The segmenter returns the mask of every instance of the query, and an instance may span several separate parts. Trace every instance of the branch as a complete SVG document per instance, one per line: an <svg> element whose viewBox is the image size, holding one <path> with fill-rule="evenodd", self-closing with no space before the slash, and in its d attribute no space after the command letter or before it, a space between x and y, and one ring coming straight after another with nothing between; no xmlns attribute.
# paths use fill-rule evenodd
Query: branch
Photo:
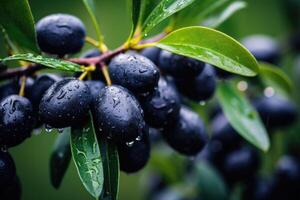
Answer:
<svg viewBox="0 0 300 200"><path fill-rule="evenodd" d="M37 71L45 68L44 66L40 65L31 65L26 68L22 68L22 67L19 68L9 69L0 73L0 80L12 78L17 76L30 75Z"/></svg>

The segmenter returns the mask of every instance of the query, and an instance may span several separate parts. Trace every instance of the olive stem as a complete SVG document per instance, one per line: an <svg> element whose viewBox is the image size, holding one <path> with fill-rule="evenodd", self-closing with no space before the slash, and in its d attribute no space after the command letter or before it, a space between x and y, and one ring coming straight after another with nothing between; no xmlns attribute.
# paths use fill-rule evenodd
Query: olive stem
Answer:
<svg viewBox="0 0 300 200"><path fill-rule="evenodd" d="M84 71L80 76L78 79L79 80L83 80L91 71L95 71L96 67L95 65L93 65L89 66L84 68L83 67Z"/></svg>
<svg viewBox="0 0 300 200"><path fill-rule="evenodd" d="M100 64L102 73L103 73L105 79L108 86L112 85L112 84L108 70L108 67L104 64L106 63L101 62Z"/></svg>
<svg viewBox="0 0 300 200"><path fill-rule="evenodd" d="M19 96L24 96L25 94L26 78L27 80L26 76L22 76L21 79L21 86L19 92Z"/></svg>
<svg viewBox="0 0 300 200"><path fill-rule="evenodd" d="M92 45L93 45L93 46L98 48L99 46L99 42L92 38L88 36L85 38L85 40L86 42Z"/></svg>

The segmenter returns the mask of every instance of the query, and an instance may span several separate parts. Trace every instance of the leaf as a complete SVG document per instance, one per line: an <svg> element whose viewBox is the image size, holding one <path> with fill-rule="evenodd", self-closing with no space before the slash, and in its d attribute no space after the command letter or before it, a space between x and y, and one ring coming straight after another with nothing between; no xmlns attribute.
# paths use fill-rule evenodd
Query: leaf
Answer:
<svg viewBox="0 0 300 200"><path fill-rule="evenodd" d="M65 128L63 132L64 133L59 134L56 140L54 147L54 149L51 155L50 162L50 176L52 185L56 188L59 188L60 185L66 172L69 165L71 159L70 140L70 133L71 129L69 128Z"/></svg>
<svg viewBox="0 0 300 200"><path fill-rule="evenodd" d="M119 187L119 178L120 174L119 165L119 161L117 149L116 145L112 142L105 139L100 139L99 142L100 150L103 163L104 177L104 186L103 190L101 194L101 198L99 199L108 200L116 200L118 199Z"/></svg>
<svg viewBox="0 0 300 200"><path fill-rule="evenodd" d="M270 144L268 135L264 126L259 116L256 111L241 92L237 91L233 86L229 85L229 83L220 83L217 92L217 96L220 103L223 111L228 120L235 130L243 137L248 141L257 147L266 152L269 148Z"/></svg>
<svg viewBox="0 0 300 200"><path fill-rule="evenodd" d="M83 71L82 70L81 66L75 63L70 62L57 59L44 57L40 55L34 55L30 53L26 54L16 54L12 56L5 58L0 61L4 62L20 60L35 63L52 68L60 70L72 71L77 72Z"/></svg>
<svg viewBox="0 0 300 200"><path fill-rule="evenodd" d="M161 0L142 0L140 18L140 22L142 25L150 14L160 1Z"/></svg>
<svg viewBox="0 0 300 200"><path fill-rule="evenodd" d="M80 128L71 128L72 132L71 133L71 146L73 159L77 169L80 178L83 184L87 190L93 197L98 198L103 188L104 178L102 163L101 156L97 140L95 134L94 126L91 118L88 123L84 127Z"/></svg>
<svg viewBox="0 0 300 200"><path fill-rule="evenodd" d="M141 9L142 0L131 0L131 12L132 10L131 14L132 26L130 35L129 39L131 39L134 35L139 24L140 19Z"/></svg>
<svg viewBox="0 0 300 200"><path fill-rule="evenodd" d="M229 18L235 13L240 10L247 7L247 3L243 1L236 1L231 3L223 9L218 13L210 17L202 22L202 25L209 27L214 28L218 27L220 25Z"/></svg>
<svg viewBox="0 0 300 200"><path fill-rule="evenodd" d="M228 193L227 188L224 182L224 181L215 169L209 164L203 161L196 163L196 175L198 182L199 188L201 188L200 194L201 198L205 199L214 200L223 200L227 199L227 195Z"/></svg>
<svg viewBox="0 0 300 200"><path fill-rule="evenodd" d="M161 1L149 15L145 21L142 26L142 35L146 36L149 32L151 30L157 25L165 19L170 16L184 8L196 0L161 0Z"/></svg>
<svg viewBox="0 0 300 200"><path fill-rule="evenodd" d="M100 29L99 23L97 21L95 14L96 13L95 4L94 0L82 0L88 13L93 25L97 35L98 41L101 45L103 41L103 36Z"/></svg>
<svg viewBox="0 0 300 200"><path fill-rule="evenodd" d="M232 0L195 0L194 3L193 3L178 13L175 17L175 26L174 24L175 29L176 29L188 26L192 26L200 24L205 18L205 17L214 12L221 7L222 7L227 3L231 1Z"/></svg>
<svg viewBox="0 0 300 200"><path fill-rule="evenodd" d="M281 70L277 67L267 63L260 63L260 77L266 86L270 86L276 89L276 90L285 94L290 94L292 91L293 86L292 82L286 74Z"/></svg>
<svg viewBox="0 0 300 200"><path fill-rule="evenodd" d="M194 58L213 65L227 71L238 74L246 76L255 76L258 71L258 64L256 60L250 52L238 42L224 33L209 28L203 27L187 27L175 31L168 35L157 43L156 46L158 47L172 52L178 54Z"/></svg>
<svg viewBox="0 0 300 200"><path fill-rule="evenodd" d="M6 31L9 37L18 47L26 49L36 53L40 52L39 51L37 45L36 38L36 34L34 26L34 21L28 1L29 0L3 0L0 4L0 23Z"/></svg>

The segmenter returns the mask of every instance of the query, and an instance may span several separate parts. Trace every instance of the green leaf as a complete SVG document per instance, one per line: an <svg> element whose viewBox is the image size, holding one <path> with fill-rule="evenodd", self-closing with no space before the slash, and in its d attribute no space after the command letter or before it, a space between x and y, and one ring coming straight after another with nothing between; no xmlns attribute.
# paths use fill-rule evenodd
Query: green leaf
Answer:
<svg viewBox="0 0 300 200"><path fill-rule="evenodd" d="M160 1L161 0L142 0L140 18L140 22L142 25L150 14Z"/></svg>
<svg viewBox="0 0 300 200"><path fill-rule="evenodd" d="M212 16L211 16L203 21L202 24L203 25L208 27L215 28L222 24L222 23L228 19L235 13L240 10L247 7L247 3L243 1L236 1L231 3L219 12Z"/></svg>
<svg viewBox="0 0 300 200"><path fill-rule="evenodd" d="M248 101L244 95L228 83L223 82L219 84L217 91L217 96L220 103L223 111L230 123L237 132L248 141L257 147L266 152L269 148L270 144L268 135L264 126L259 116L256 111L253 107Z"/></svg>
<svg viewBox="0 0 300 200"><path fill-rule="evenodd" d="M0 22L1 26L5 29L9 37L16 45L22 49L29 50L33 52L38 53L39 51L37 47L36 36L34 25L34 21L29 4L27 0L5 0L0 2Z"/></svg>
<svg viewBox="0 0 300 200"><path fill-rule="evenodd" d="M149 15L143 24L142 29L142 33L145 37L148 34L150 30L151 30L157 25L165 19L184 8L189 5L196 0L161 0L161 1Z"/></svg>
<svg viewBox="0 0 300 200"><path fill-rule="evenodd" d="M103 190L101 194L101 198L99 199L108 200L116 200L118 199L119 187L119 180L120 176L119 163L118 153L116 145L112 142L105 139L98 139L101 153L101 157L103 162L104 178L104 186Z"/></svg>
<svg viewBox="0 0 300 200"><path fill-rule="evenodd" d="M198 162L196 165L196 176L200 190L200 193L201 199L218 200L223 200L227 199L227 195L228 193L226 185L221 177L218 173L212 166L205 162Z"/></svg>
<svg viewBox="0 0 300 200"><path fill-rule="evenodd" d="M130 35L129 39L131 39L134 35L139 24L140 20L141 8L142 0L131 0L131 14L132 26Z"/></svg>
<svg viewBox="0 0 300 200"><path fill-rule="evenodd" d="M80 65L70 62L57 59L44 57L40 55L34 55L30 53L26 54L16 54L12 56L5 58L1 60L2 62L15 61L21 60L24 61L35 63L52 68L59 70L63 70L70 71L79 72L83 70Z"/></svg>
<svg viewBox="0 0 300 200"><path fill-rule="evenodd" d="M98 198L101 193L103 188L104 178L102 163L101 156L97 140L95 135L95 131L92 119L90 119L88 123L84 127L80 128L72 128L71 137L71 146L73 159L75 164L80 178L82 182L86 189L93 197Z"/></svg>
<svg viewBox="0 0 300 200"><path fill-rule="evenodd" d="M59 188L60 185L66 172L69 165L71 159L70 138L70 133L71 129L69 128L65 128L63 132L64 133L59 134L56 140L54 147L54 149L51 155L50 162L50 177L52 185L56 188Z"/></svg>
<svg viewBox="0 0 300 200"><path fill-rule="evenodd" d="M98 41L101 44L103 41L103 36L100 29L99 23L97 21L95 14L96 13L95 4L94 0L82 0L88 13L93 25L97 35Z"/></svg>
<svg viewBox="0 0 300 200"><path fill-rule="evenodd" d="M156 46L158 47L172 52L178 54L194 58L213 65L227 71L238 74L246 76L255 76L259 70L257 61L249 51L238 42L224 33L209 28L203 27L187 27L175 31L168 35L157 43Z"/></svg>
<svg viewBox="0 0 300 200"><path fill-rule="evenodd" d="M231 1L232 0L195 0L194 3L193 3L178 13L175 17L175 23L174 28L176 29L188 26L192 26L200 24L207 16L224 6L227 3Z"/></svg>
<svg viewBox="0 0 300 200"><path fill-rule="evenodd" d="M272 87L276 90L282 93L286 94L290 94L292 91L293 86L292 82L286 74L281 70L277 67L267 63L260 63L260 77L266 86L270 86Z"/></svg>

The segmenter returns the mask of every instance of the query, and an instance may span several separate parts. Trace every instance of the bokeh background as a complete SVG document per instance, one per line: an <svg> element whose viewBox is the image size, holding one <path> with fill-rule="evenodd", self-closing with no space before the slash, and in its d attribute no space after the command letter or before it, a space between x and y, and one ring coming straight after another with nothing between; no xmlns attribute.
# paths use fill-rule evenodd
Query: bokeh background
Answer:
<svg viewBox="0 0 300 200"><path fill-rule="evenodd" d="M85 190L79 179L73 162L72 161L61 186L57 191L51 186L49 178L49 159L54 141L56 137L55 133L42 133L29 139L22 144L10 150L13 155L17 166L17 170L21 180L23 188L23 200L35 200L39 199L50 200L86 200L93 199ZM273 36L280 41L284 41L289 32L289 24L281 4L283 0L249 0L247 8L237 13L220 27L219 29L238 39L251 34L265 34ZM130 26L129 15L125 0L96 0L96 4L98 12L97 16L100 22L102 30L105 36L105 40L110 48L114 48L123 43L129 34ZM54 13L69 13L78 16L86 24L88 35L94 36L94 32L86 12L80 0L30 0L30 4L36 21L42 17ZM145 173L147 169L133 175L121 174L120 185L120 200L137 200L144 199ZM86 44L85 49L92 48Z"/></svg>

